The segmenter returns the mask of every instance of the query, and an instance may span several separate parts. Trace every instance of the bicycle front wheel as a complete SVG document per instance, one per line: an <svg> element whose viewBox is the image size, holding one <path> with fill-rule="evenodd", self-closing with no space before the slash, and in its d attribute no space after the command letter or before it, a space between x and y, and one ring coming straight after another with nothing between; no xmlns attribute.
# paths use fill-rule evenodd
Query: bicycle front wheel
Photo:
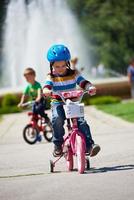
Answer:
<svg viewBox="0 0 134 200"><path fill-rule="evenodd" d="M85 169L85 162L86 164L85 155L85 145L84 141L80 135L76 135L76 145L75 143L76 147L75 145L76 149L77 161L78 171L80 174L84 173Z"/></svg>

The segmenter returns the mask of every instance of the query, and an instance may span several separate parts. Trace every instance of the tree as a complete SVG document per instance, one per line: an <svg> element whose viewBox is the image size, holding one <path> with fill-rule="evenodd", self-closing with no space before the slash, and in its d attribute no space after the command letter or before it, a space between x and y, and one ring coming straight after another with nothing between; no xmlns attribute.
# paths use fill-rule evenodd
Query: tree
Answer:
<svg viewBox="0 0 134 200"><path fill-rule="evenodd" d="M133 35L134 31L134 23L132 23L134 19L134 1L132 0L87 0L67 0L72 9L76 14L81 24L83 30L90 43L90 52L92 59L93 66L100 62L102 62L106 67L111 68L121 73L126 73L126 67L130 58L133 57L134 47L134 39Z"/></svg>

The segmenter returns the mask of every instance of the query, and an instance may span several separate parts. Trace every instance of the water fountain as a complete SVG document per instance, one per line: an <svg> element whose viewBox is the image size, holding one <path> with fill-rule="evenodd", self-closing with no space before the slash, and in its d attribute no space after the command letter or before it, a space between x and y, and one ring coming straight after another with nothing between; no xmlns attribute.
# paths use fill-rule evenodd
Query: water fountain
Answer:
<svg viewBox="0 0 134 200"><path fill-rule="evenodd" d="M24 68L28 67L32 67L36 70L37 74L37 79L42 83L44 81L49 68L49 66L45 55L46 55L47 50L52 44L57 43L62 43L66 45L71 49L72 57L79 56L79 66L86 66L85 70L86 74L89 69L89 55L87 49L86 42L83 37L81 32L77 21L75 17L68 7L66 1L60 0L29 0L27 4L25 0L10 0L7 9L7 14L4 27L4 33L2 61L3 70L2 75L2 87L15 87L22 86L26 83L23 77L23 72Z"/></svg>

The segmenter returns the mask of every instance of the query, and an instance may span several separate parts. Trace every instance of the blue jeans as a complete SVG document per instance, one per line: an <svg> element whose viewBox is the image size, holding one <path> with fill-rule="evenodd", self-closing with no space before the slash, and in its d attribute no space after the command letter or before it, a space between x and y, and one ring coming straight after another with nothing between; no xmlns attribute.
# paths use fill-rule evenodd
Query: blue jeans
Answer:
<svg viewBox="0 0 134 200"><path fill-rule="evenodd" d="M65 133L64 126L65 119L66 119L64 110L63 105L60 105L52 104L52 119L53 135L53 142L54 144L60 146L58 145L62 145L63 141L63 137ZM86 148L89 149L94 142L91 135L90 128L85 119L83 118L79 118L78 121L78 127L80 131L84 134L86 141Z"/></svg>
<svg viewBox="0 0 134 200"><path fill-rule="evenodd" d="M32 107L32 111L33 113L38 114L42 117L46 118L47 114L45 114L45 112L46 104L45 106L46 102L45 99L41 98L40 102L35 102Z"/></svg>

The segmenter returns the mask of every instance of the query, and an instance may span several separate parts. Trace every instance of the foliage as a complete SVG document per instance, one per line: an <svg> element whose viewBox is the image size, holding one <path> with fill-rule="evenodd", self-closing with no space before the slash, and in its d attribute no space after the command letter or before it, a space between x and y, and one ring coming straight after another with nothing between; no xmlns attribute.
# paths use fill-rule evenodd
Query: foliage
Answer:
<svg viewBox="0 0 134 200"><path fill-rule="evenodd" d="M85 97L84 97L83 101L85 105L100 105L109 104L113 104L121 102L121 99L118 97L108 96L94 97L90 98L87 96Z"/></svg>
<svg viewBox="0 0 134 200"><path fill-rule="evenodd" d="M91 104L92 105L98 105L109 104L113 104L118 103L122 100L118 97L108 96L104 96L100 97L97 97L93 99L92 98L90 102Z"/></svg>
<svg viewBox="0 0 134 200"><path fill-rule="evenodd" d="M17 105L19 101L19 99L16 95L12 94L8 94L4 95L4 96L1 103L2 107L6 107L9 106L7 107L12 106L17 106Z"/></svg>
<svg viewBox="0 0 134 200"><path fill-rule="evenodd" d="M19 103L19 98L14 94L8 94L4 95L0 102L0 114L4 114L13 113L20 112L21 110L21 109L17 107L18 101Z"/></svg>
<svg viewBox="0 0 134 200"><path fill-rule="evenodd" d="M7 106L0 108L0 114L6 114L13 113L17 113L21 111L21 109L16 106L12 106L8 107L10 106Z"/></svg>
<svg viewBox="0 0 134 200"><path fill-rule="evenodd" d="M28 108L25 108L21 109L23 108L18 108L17 106L20 100L20 97L14 94L7 94L3 96L4 97L0 99L0 114L4 114L13 113L21 112L23 110ZM50 98L47 98L46 101L46 110L49 109L50 109Z"/></svg>
<svg viewBox="0 0 134 200"><path fill-rule="evenodd" d="M126 73L126 67L129 61L134 55L134 39L133 35L134 31L134 23L132 23L134 16L134 0L121 0L123 1L112 0L67 0L72 9L76 14L83 27L83 29L90 43L90 52L92 60L93 65L98 65L96 64L103 63L106 67L117 71L121 73Z"/></svg>

